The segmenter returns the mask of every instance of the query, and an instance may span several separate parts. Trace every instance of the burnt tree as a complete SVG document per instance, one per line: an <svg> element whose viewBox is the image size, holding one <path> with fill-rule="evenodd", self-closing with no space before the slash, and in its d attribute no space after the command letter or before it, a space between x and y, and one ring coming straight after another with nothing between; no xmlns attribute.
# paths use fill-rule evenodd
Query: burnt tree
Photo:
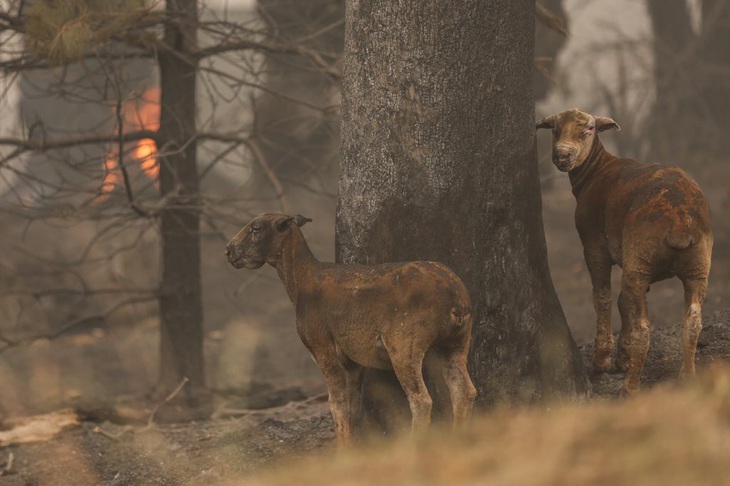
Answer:
<svg viewBox="0 0 730 486"><path fill-rule="evenodd" d="M556 395L586 394L591 386L550 279L541 214L541 202L535 148L533 73L535 0L402 1L398 2L347 0L343 88L341 158L336 235L337 258L343 262L375 263L421 259L440 261L452 267L470 289L475 315L469 368L483 406L505 400L525 402Z"/></svg>
<svg viewBox="0 0 730 486"><path fill-rule="evenodd" d="M199 177L197 170L195 133L197 59L193 54L197 48L197 0L167 0L166 12L171 20L164 24L163 49L158 53L161 99L158 145L161 149L159 181L161 197L169 201L160 213L161 240L160 323L161 328L160 349L160 371L159 384L165 390L173 389L184 377L190 380L189 392L196 393L204 386L203 345L203 315L201 281Z"/></svg>
<svg viewBox="0 0 730 486"><path fill-rule="evenodd" d="M685 0L646 0L655 38L653 44L655 62L654 67L656 90L656 99L648 124L649 135L652 143L652 158L662 160L692 157L706 157L726 153L730 145L723 128L730 108L730 51L726 48L730 42L730 0L703 0L700 12L699 30L695 31L692 26L689 10Z"/></svg>
<svg viewBox="0 0 730 486"><path fill-rule="evenodd" d="M704 72L703 85L700 104L709 116L706 126L713 135L713 139L709 142L714 154L721 154L725 157L730 147L730 139L727 135L726 126L728 115L730 111L730 48L730 0L702 0L702 30L700 36L701 44L697 52L703 64Z"/></svg>

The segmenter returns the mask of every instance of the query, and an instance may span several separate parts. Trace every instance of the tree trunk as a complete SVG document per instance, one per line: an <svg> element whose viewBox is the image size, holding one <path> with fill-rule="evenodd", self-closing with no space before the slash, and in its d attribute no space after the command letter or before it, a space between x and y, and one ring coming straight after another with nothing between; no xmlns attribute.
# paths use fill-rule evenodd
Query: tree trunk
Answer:
<svg viewBox="0 0 730 486"><path fill-rule="evenodd" d="M714 155L722 155L724 159L730 149L730 139L727 135L727 122L730 111L730 0L702 0L702 44L699 50L699 56L702 62L704 81L701 93L701 106L706 110L705 125L700 132L706 131L711 134L712 138L708 143L710 152Z"/></svg>
<svg viewBox="0 0 730 486"><path fill-rule="evenodd" d="M730 49L730 0L703 0L701 30L699 37L692 31L688 9L684 0L647 0L654 33L656 99L652 115L648 121L649 133L652 144L652 159L663 161L682 160L686 163L703 164L705 156L713 158L730 150L730 139L726 135L726 121L730 106Z"/></svg>
<svg viewBox="0 0 730 486"><path fill-rule="evenodd" d="M170 19L165 24L164 40L167 47L159 53L161 97L160 132L160 193L166 204L161 213L162 267L160 306L161 320L160 370L159 382L162 392L169 392L185 377L191 380L186 387L187 395L192 398L205 385L203 356L200 236L199 231L199 181L196 164L195 124L196 62L190 54L196 47L197 6L195 0L168 0L165 6Z"/></svg>
<svg viewBox="0 0 730 486"><path fill-rule="evenodd" d="M375 263L410 260L436 260L450 265L469 287L475 316L469 368L483 407L503 400L525 402L558 394L586 394L591 386L550 279L542 222L540 191L536 161L533 86L535 0L347 0L343 88L341 160L336 237L337 258L343 262Z"/></svg>
<svg viewBox="0 0 730 486"><path fill-rule="evenodd" d="M648 122L648 129L651 142L651 150L650 159L655 160L666 160L687 153L691 141L683 134L696 116L697 111L696 102L699 89L691 73L696 67L696 56L690 54L696 47L696 37L693 33L685 0L648 0L647 4L654 34L654 67L656 96L654 106Z"/></svg>

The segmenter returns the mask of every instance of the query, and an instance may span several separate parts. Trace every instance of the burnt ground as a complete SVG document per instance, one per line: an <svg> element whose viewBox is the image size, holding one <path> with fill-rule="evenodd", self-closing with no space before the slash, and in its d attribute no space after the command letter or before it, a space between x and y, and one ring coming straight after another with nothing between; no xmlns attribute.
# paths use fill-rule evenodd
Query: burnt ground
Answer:
<svg viewBox="0 0 730 486"><path fill-rule="evenodd" d="M79 425L68 428L48 441L0 446L0 485L160 485L245 484L245 479L278 466L286 466L304 456L327 456L334 448L334 433L321 378L302 349L290 320L287 303L259 328L242 326L210 330L205 340L210 367L221 370L231 379L214 389L210 402L191 420L180 421L181 414L173 399L170 403L143 392L153 388L156 363L156 323L150 320L126 327L77 333L51 341L42 340L22 349L5 351L0 358L0 428L10 428L13 418L72 407L80 419ZM575 337L587 363L590 367L595 319L590 299L590 285L572 220L573 198L563 181L557 181L544 195L544 219L553 281ZM730 198L725 188L712 197L715 239L711 284L704 310L705 320L698 350L699 370L719 361L730 361L730 311L727 296L730 289L730 223L724 217ZM678 322L682 313L682 290L678 280L656 284L648 296L653 329L650 353L642 379L645 389L673 380L679 368ZM616 397L621 384L622 374L593 375L594 396L588 402L620 402ZM268 334L276 336L273 345L265 347ZM263 277L259 277L246 285L259 286ZM249 354L256 354L258 364L250 363ZM618 331L618 319L614 311L614 329ZM271 327L273 321L283 321L279 327ZM247 343L242 347L233 346L235 342ZM244 294L240 300L252 300Z"/></svg>
<svg viewBox="0 0 730 486"><path fill-rule="evenodd" d="M12 463L0 478L0 485L123 485L156 484L164 485L239 484L248 477L279 466L285 466L303 457L332 452L334 435L325 395L304 398L296 391L267 390L263 388L247 399L219 399L211 417L196 421L179 423L149 422L149 409L137 409L137 415L118 403L116 407L85 409L80 415L82 420L79 426L68 428L51 440L3 447L0 452L5 468L12 454ZM679 368L677 332L670 330L657 330L653 335L652 346L643 377L644 388L673 379ZM698 367L702 370L717 362L730 360L730 309L706 318L698 350ZM619 400L616 396L622 380L622 374L603 374L592 377L594 395L589 401ZM580 347L589 366L592 356L592 345Z"/></svg>

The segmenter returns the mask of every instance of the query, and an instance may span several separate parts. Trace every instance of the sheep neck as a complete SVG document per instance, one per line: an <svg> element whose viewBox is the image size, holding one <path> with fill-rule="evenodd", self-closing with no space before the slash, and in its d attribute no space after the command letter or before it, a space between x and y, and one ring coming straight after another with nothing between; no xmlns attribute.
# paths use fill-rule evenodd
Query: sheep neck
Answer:
<svg viewBox="0 0 730 486"><path fill-rule="evenodd" d="M311 279L311 274L315 266L318 262L312 253L301 231L298 226L292 226L289 237L283 248L275 267L282 282L292 303L296 304L298 295L298 291L301 286L307 279Z"/></svg>
<svg viewBox="0 0 730 486"><path fill-rule="evenodd" d="M580 194L590 183L606 164L615 157L608 152L604 147L600 139L596 136L587 157L583 163L578 167L569 171L569 178L574 196L578 198Z"/></svg>

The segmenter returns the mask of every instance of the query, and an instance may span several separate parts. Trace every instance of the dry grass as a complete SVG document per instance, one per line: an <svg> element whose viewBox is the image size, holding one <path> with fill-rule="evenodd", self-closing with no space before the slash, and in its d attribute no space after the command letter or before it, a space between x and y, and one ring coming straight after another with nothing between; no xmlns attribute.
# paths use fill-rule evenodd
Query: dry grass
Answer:
<svg viewBox="0 0 730 486"><path fill-rule="evenodd" d="M705 371L693 384L682 386L664 385L627 400L614 400L584 404L564 404L545 409L504 410L476 418L470 428L459 433L434 432L423 444L414 445L405 440L364 448L333 456L320 456L296 463L246 482L257 485L367 485L378 484L419 485L468 485L475 484L520 485L698 485L727 484L730 479L730 367L718 367Z"/></svg>

